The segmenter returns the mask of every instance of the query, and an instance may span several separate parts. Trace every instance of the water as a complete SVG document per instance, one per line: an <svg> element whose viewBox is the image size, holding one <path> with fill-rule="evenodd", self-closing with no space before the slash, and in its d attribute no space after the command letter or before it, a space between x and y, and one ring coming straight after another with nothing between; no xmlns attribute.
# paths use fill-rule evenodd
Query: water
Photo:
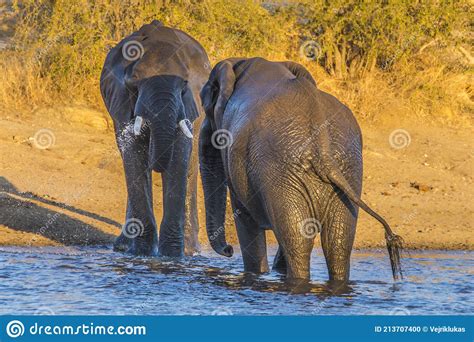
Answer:
<svg viewBox="0 0 474 342"><path fill-rule="evenodd" d="M445 252L441 251L413 252L402 260L407 279L397 283L392 282L388 257L384 251L355 251L353 255L351 282L348 287L333 289L326 285L326 267L320 250L313 251L312 270L312 281L308 284L287 284L280 275L273 273L259 277L242 273L243 266L240 254L228 260L211 252L177 261L152 258L136 258L113 252L108 248L73 248L67 247L25 248L3 247L0 251L0 314L82 314L129 315L144 314L198 315L221 314L245 315L388 314L473 314L474 304L472 295L474 275L474 252ZM275 253L273 248L270 252L272 258Z"/></svg>

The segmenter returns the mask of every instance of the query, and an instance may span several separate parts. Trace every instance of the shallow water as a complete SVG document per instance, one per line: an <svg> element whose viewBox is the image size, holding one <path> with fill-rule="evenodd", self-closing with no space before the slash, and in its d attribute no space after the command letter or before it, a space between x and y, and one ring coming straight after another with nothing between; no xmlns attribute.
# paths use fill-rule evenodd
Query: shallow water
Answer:
<svg viewBox="0 0 474 342"><path fill-rule="evenodd" d="M0 251L0 314L76 314L91 315L95 314L124 315L146 314L199 315L219 314L250 315L383 314L473 314L474 302L472 294L474 281L474 252L445 251L412 252L402 260L406 276L404 280L396 283L392 281L388 257L384 251L353 251L351 270L351 282L347 288L330 288L325 282L327 275L321 250L314 250L312 259L312 281L308 284L287 284L279 274L273 273L259 277L242 273L243 267L240 253L228 260L211 252L177 261L154 258L137 258L113 252L108 248L79 248L73 247L24 248L2 247ZM269 260L273 260L275 250L271 248Z"/></svg>

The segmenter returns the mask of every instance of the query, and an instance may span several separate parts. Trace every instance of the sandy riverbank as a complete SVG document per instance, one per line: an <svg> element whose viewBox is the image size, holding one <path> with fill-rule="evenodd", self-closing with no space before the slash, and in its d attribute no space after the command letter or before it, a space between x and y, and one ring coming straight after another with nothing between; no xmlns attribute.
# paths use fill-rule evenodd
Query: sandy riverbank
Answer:
<svg viewBox="0 0 474 342"><path fill-rule="evenodd" d="M27 116L2 115L0 126L0 245L52 245L99 244L110 243L119 232L124 215L126 199L123 171L112 133L103 114L83 108L64 108L51 110L39 110ZM473 145L470 128L450 128L418 121L402 122L387 119L387 122L361 122L364 138L364 185L363 198L389 221L396 232L404 237L407 248L424 249L474 249L474 237L472 233L473 211ZM376 220L361 212L356 239L356 248L384 247L383 230ZM401 150L390 146L388 138L392 130L404 128L410 134L411 144ZM32 137L41 129L49 129L55 144L47 149L38 149ZM155 211L158 221L161 217L161 183L157 174L154 178ZM204 207L200 200L200 223L204 229ZM233 224L228 229L231 241L236 239ZM202 243L208 242L203 228L200 235Z"/></svg>

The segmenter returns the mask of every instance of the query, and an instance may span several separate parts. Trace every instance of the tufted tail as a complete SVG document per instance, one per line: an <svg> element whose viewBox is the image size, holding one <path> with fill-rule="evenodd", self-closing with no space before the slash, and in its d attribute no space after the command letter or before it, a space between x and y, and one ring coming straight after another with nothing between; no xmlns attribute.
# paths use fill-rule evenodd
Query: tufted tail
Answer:
<svg viewBox="0 0 474 342"><path fill-rule="evenodd" d="M380 215L375 212L364 202L360 198L354 191L341 172L333 165L330 172L326 176L328 180L342 190L347 197L365 211L380 222L383 226L385 230L385 238L390 259L393 277L396 280L403 277L400 258L400 252L403 247L403 239L398 235L394 234L387 222Z"/></svg>

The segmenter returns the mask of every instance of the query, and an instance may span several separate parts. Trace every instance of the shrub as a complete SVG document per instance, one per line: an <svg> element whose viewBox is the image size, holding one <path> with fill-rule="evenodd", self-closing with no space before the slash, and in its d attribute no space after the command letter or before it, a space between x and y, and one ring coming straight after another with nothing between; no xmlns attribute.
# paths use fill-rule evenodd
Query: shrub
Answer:
<svg viewBox="0 0 474 342"><path fill-rule="evenodd" d="M430 1L386 1L334 0L330 1L316 0L306 0L296 5L290 9L300 18L298 26L300 32L309 39L314 39L320 44L321 52L318 59L328 72L342 77L350 73L360 76L360 72L372 71L377 67L383 70L391 70L396 63L406 62L415 54L427 44L431 44L435 39L441 42L461 42L463 37L455 35L460 30L464 30L469 20L468 12L469 6L465 3L440 0Z"/></svg>
<svg viewBox="0 0 474 342"><path fill-rule="evenodd" d="M463 44L469 43L472 6L467 0L457 1L432 0L424 1L301 0L295 1L214 0L24 0L14 2L16 25L12 47L0 52L0 70L6 75L0 85L0 93L6 110L57 104L59 102L76 102L103 109L98 84L101 68L108 50L124 37L155 18L168 25L179 28L194 36L206 49L212 62L234 56L260 56L274 60L291 59L301 62L313 72L320 87L334 93L360 116L373 118L388 111L394 112L393 102L410 115L433 116L449 111L455 117L462 113L472 113L472 58L468 49L462 49ZM304 54L307 40L313 42L310 59Z"/></svg>

